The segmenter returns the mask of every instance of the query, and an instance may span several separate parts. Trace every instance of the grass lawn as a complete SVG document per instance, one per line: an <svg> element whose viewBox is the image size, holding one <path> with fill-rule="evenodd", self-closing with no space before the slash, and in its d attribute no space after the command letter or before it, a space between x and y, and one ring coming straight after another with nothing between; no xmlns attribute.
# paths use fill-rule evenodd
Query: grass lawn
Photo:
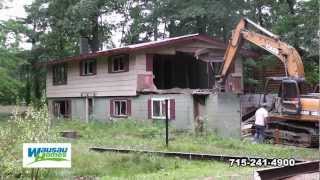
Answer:
<svg viewBox="0 0 320 180"><path fill-rule="evenodd" d="M249 142L231 139L223 139L211 134L200 136L185 132L179 132L171 128L169 148L165 148L164 134L165 130L162 123L140 122L132 120L123 120L113 123L102 123L96 122L87 124L76 121L65 121L55 122L53 130L57 133L64 130L76 130L82 137L76 140L71 140L62 138L60 141L71 142L73 147L72 158L72 169L55 170L50 172L49 176L54 177L79 176L93 176L102 177L102 179L203 179L207 177L212 177L222 179L230 179L231 176L237 179L251 179L253 172L256 168L231 167L227 164L219 162L199 161L191 161L174 158L167 158L142 154L131 154L101 153L89 151L88 148L94 146L124 148L169 151L194 152L199 152L217 154L254 156L265 157L273 157L292 158L313 160L319 158L319 154L317 150L267 144L252 144Z"/></svg>
<svg viewBox="0 0 320 180"><path fill-rule="evenodd" d="M89 151L89 147L97 146L106 147L167 151L196 152L230 155L238 155L266 157L275 157L305 159L310 160L319 159L319 154L318 150L283 146L277 146L269 144L251 144L250 142L232 139L223 139L209 133L202 136L196 136L192 133L175 131L177 130L170 128L170 141L168 150L165 146L165 131L163 122L152 123L149 121L143 122L129 119L111 123L92 122L88 124L74 120L56 120L52 126L52 133L58 134L62 130L75 130L82 136L76 140L59 137L58 142L68 142L72 143L72 168L68 169L59 169L41 170L41 177L45 177L45 179L70 179L70 177L98 177L101 179L171 179L210 179L211 177L215 179L252 179L253 172L258 168L246 167L231 167L226 163L211 161L190 161L177 158L168 158L152 155L132 153L130 154L121 154L108 152L102 153ZM0 126L5 126L7 122L4 115L0 120Z"/></svg>

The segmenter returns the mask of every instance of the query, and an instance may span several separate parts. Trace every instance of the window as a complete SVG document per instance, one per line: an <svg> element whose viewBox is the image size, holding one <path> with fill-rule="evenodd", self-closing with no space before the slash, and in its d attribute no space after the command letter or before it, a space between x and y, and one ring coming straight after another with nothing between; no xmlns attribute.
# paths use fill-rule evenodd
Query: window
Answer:
<svg viewBox="0 0 320 180"><path fill-rule="evenodd" d="M124 70L124 57L123 59L120 55L119 57L115 57L113 60L113 70L112 68L113 72L125 71Z"/></svg>
<svg viewBox="0 0 320 180"><path fill-rule="evenodd" d="M151 111L152 113L152 119L165 119L166 117L166 107L165 100L167 99L163 98L153 98L152 101ZM168 114L170 117L170 101L168 101Z"/></svg>
<svg viewBox="0 0 320 180"><path fill-rule="evenodd" d="M62 85L67 83L67 64L57 64L53 66L52 69L53 81L53 85Z"/></svg>
<svg viewBox="0 0 320 180"><path fill-rule="evenodd" d="M89 59L91 60L82 61L80 64L80 75L84 76L91 75L95 75L96 73L96 60L94 59Z"/></svg>
<svg viewBox="0 0 320 180"><path fill-rule="evenodd" d="M129 60L128 55L117 55L119 56L115 56L111 57L111 62L110 60L108 65L109 67L109 71L110 73L125 72L129 71Z"/></svg>
<svg viewBox="0 0 320 180"><path fill-rule="evenodd" d="M126 116L127 114L127 101L125 100L118 100L114 102L114 111L115 109L114 114L116 116Z"/></svg>
<svg viewBox="0 0 320 180"><path fill-rule="evenodd" d="M125 99L115 99L110 101L110 112L111 116L116 117L126 117L130 115L131 113L131 100Z"/></svg>

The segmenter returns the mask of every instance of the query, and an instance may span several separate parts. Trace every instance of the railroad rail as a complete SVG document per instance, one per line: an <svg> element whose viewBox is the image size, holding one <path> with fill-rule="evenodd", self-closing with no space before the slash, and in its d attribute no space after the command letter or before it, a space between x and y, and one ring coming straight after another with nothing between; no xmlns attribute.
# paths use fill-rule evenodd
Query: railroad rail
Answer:
<svg viewBox="0 0 320 180"><path fill-rule="evenodd" d="M231 159L237 159L252 158L256 158L258 159L262 157L256 157L240 156L220 155L208 154L200 153L180 152L174 152L156 151L142 150L126 149L110 148L96 147L92 147L88 149L99 152L108 152L127 153L137 153L150 154L162 156L167 157L178 157L183 159L194 160L213 160L217 161L228 162L229 163ZM295 162L298 163L303 162L303 160L299 160L295 159ZM273 158L264 158L262 159L266 159L269 161L273 160Z"/></svg>
<svg viewBox="0 0 320 180"><path fill-rule="evenodd" d="M288 179L286 180L293 179L301 179L303 175L305 177L302 179L318 179L320 176L320 171L319 167L320 161L312 161L308 162L301 162L293 166L278 167L276 168L270 168L256 171L254 175L254 180L273 180Z"/></svg>
<svg viewBox="0 0 320 180"><path fill-rule="evenodd" d="M320 177L320 171L319 167L320 161L307 161L295 159L295 166L288 166L264 169L255 171L254 175L254 180L277 180L284 179L288 180L292 179L301 179L301 177L307 177L309 180L309 177ZM178 157L183 159L192 160L212 160L225 162L229 163L231 159L236 159L251 158L249 159L258 158L262 158L260 157L234 156L226 155L219 155L198 153L182 152L175 152L155 151L145 150L123 149L117 148L95 147L88 148L93 151L102 152L130 153L135 153L150 154L162 156L167 157ZM269 160L273 160L273 158L263 158Z"/></svg>

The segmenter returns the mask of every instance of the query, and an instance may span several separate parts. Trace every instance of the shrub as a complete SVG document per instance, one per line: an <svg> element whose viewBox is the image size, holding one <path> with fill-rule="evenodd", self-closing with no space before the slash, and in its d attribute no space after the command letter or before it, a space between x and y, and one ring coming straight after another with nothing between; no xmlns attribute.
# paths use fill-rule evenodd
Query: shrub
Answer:
<svg viewBox="0 0 320 180"><path fill-rule="evenodd" d="M23 143L39 143L54 142L56 138L55 134L51 134L49 130L50 126L50 121L47 107L44 103L41 107L35 108L31 106L27 108L26 112L20 114L17 107L11 118L6 125L0 128L0 176L5 179L14 177L17 178L22 178L30 176L33 179L37 177L39 169L22 169L22 147Z"/></svg>

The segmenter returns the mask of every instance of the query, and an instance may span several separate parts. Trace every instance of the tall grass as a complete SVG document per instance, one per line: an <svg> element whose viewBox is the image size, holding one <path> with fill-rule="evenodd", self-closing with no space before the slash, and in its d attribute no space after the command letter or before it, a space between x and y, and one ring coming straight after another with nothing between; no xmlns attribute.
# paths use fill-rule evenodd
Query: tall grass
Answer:
<svg viewBox="0 0 320 180"><path fill-rule="evenodd" d="M95 122L87 124L76 121L61 122L56 125L56 130L69 129L73 129L78 131L82 137L78 141L89 144L92 146L100 146L124 148L146 149L155 150L193 152L198 152L218 154L237 155L265 157L297 158L300 159L318 159L319 157L317 150L269 144L253 144L249 141L234 139L223 138L219 137L213 133L207 133L202 136L196 136L189 132L182 132L170 127L169 135L170 139L169 144L169 148L166 148L165 143L165 131L164 124L160 122L154 123L137 121L129 119L111 123L107 123Z"/></svg>
<svg viewBox="0 0 320 180"><path fill-rule="evenodd" d="M71 179L76 177L80 177L108 179L164 179L203 179L208 177L212 177L216 179L251 179L254 168L249 168L229 167L229 165L224 163L211 161L190 161L177 158L168 158L150 155L135 153L130 154L106 153L99 153L89 150L89 147L97 146L121 148L141 149L170 151L197 152L217 154L268 157L282 157L284 158L293 157L301 159L318 159L318 152L315 150L290 147L275 146L268 144L251 144L250 142L233 139L225 139L217 136L213 133L207 133L201 136L196 136L192 133L183 131L179 131L170 126L170 136L169 149L165 145L165 132L164 123L160 121L154 123L149 121L138 121L131 119L127 119L114 122L103 123L99 122L84 123L76 120L56 120L54 121L48 134L54 135L56 142L68 142L72 143L72 168L68 169L58 169L42 170L39 175L44 179ZM60 132L66 130L75 130L80 134L80 139L70 139L59 137ZM27 177L27 173L20 177Z"/></svg>

